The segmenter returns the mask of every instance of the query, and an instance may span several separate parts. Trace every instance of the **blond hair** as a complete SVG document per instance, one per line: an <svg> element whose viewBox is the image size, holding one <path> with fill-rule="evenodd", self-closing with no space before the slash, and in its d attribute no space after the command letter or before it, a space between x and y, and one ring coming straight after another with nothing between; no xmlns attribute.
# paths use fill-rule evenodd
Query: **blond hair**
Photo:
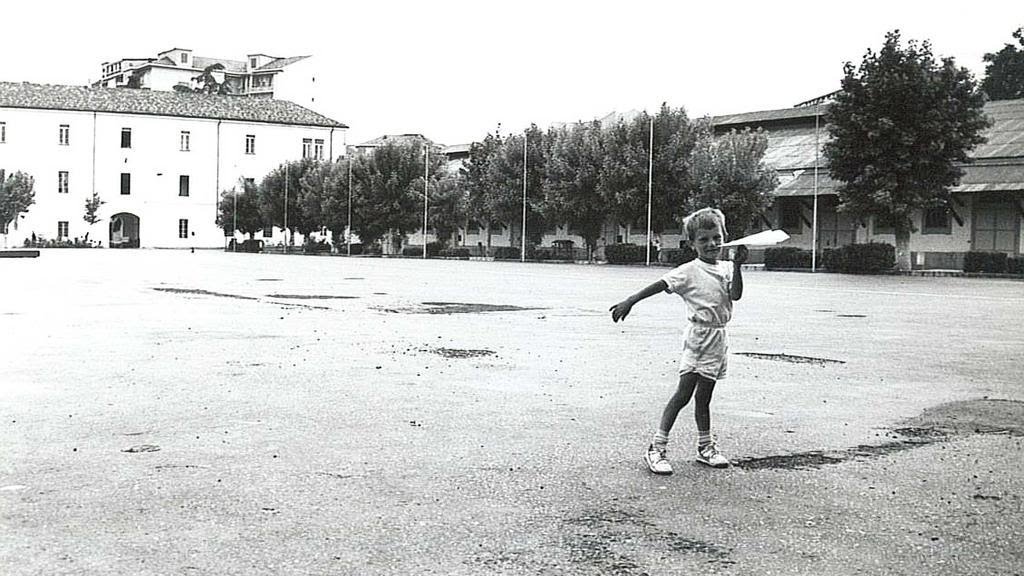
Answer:
<svg viewBox="0 0 1024 576"><path fill-rule="evenodd" d="M711 229L717 227L721 229L724 238L727 233L724 214L720 210L708 207L698 210L686 217L683 221L683 227L689 240L693 242L698 231L702 229Z"/></svg>

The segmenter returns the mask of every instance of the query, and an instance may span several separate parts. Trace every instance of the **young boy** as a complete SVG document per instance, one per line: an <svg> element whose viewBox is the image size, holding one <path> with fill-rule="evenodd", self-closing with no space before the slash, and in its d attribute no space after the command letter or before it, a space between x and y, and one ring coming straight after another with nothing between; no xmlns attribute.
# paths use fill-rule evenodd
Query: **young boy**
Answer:
<svg viewBox="0 0 1024 576"><path fill-rule="evenodd" d="M684 219L684 228L692 248L697 252L698 258L673 269L659 280L610 308L613 321L624 320L637 302L661 292L677 293L686 302L689 312L687 329L679 370L680 374L678 388L664 409L658 430L644 456L644 461L654 474L672 474L672 468L666 457L669 434L679 412L696 392L695 416L698 432L697 461L712 467L725 468L730 463L718 450L712 438L709 406L716 381L725 377L727 365L727 346L725 328L732 316L732 302L741 298L743 290L741 266L747 259L748 252L745 246L739 246L732 262L718 262L718 254L726 235L725 216L717 209L703 208Z"/></svg>

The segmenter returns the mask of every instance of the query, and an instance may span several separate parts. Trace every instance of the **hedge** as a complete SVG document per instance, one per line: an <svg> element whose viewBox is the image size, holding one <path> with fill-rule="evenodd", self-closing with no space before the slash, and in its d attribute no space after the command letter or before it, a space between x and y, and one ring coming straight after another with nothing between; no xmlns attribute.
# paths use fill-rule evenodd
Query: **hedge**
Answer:
<svg viewBox="0 0 1024 576"><path fill-rule="evenodd" d="M1009 271L1010 260L1005 253L999 252L982 252L970 251L965 254L963 269L966 272L1005 273ZM1013 265L1018 268L1017 258L1012 260L1016 260Z"/></svg>
<svg viewBox="0 0 1024 576"><path fill-rule="evenodd" d="M402 256L409 257L423 257L423 246L421 245L417 246L413 245L411 246L405 246L402 250ZM428 242L426 246L427 257L435 257L439 255L443 248L442 244L438 242Z"/></svg>
<svg viewBox="0 0 1024 576"><path fill-rule="evenodd" d="M822 255L822 265L830 271L845 273L877 273L891 270L895 264L895 246L885 243L869 243L865 244L849 244L836 249L825 250Z"/></svg>
<svg viewBox="0 0 1024 576"><path fill-rule="evenodd" d="M497 260L515 260L520 259L520 252L519 248L513 247L498 247L495 251L494 258Z"/></svg>
<svg viewBox="0 0 1024 576"><path fill-rule="evenodd" d="M613 244L605 247L605 257L608 263L613 264L620 264L646 262L647 256L647 251L645 246L632 244ZM655 261L658 259L658 248L651 245L651 259Z"/></svg>
<svg viewBox="0 0 1024 576"><path fill-rule="evenodd" d="M811 268L811 252L797 247L773 247L766 249L764 257L764 265L767 270Z"/></svg>

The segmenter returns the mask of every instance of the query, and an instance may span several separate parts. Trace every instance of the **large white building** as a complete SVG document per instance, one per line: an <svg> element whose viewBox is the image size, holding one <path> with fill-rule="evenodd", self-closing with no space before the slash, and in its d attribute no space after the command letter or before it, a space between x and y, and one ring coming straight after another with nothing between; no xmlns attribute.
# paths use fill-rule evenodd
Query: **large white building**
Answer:
<svg viewBox="0 0 1024 576"><path fill-rule="evenodd" d="M195 56L190 49L173 48L146 58L128 58L102 63L100 79L93 83L93 87L129 87L165 91L171 91L180 86L193 89L202 87L200 77L207 68L211 68L213 77L219 85L223 85L225 94L288 100L313 109L317 104L317 71L314 57L308 56L277 57L259 53L251 54L240 60Z"/></svg>
<svg viewBox="0 0 1024 576"><path fill-rule="evenodd" d="M225 245L224 232L215 224L219 196L245 178L260 179L283 162L308 157L331 159L344 154L347 126L294 103L283 100L115 88L97 88L0 82L0 168L11 174L18 170L34 176L35 204L9 227L8 246L16 246L32 236L48 238L88 238L102 242L147 247L220 247ZM96 192L105 203L100 209L101 222L92 227L84 221L85 203ZM273 241L282 234L277 230L265 236Z"/></svg>

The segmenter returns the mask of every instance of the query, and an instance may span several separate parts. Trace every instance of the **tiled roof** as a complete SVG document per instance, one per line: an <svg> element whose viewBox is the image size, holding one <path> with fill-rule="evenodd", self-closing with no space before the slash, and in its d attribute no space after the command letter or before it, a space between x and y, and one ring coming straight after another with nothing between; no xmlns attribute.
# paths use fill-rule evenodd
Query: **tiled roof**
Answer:
<svg viewBox="0 0 1024 576"><path fill-rule="evenodd" d="M0 107L61 110L150 115L229 120L280 124L347 128L346 125L288 101L282 100L121 88L92 88L76 86L0 82Z"/></svg>
<svg viewBox="0 0 1024 576"><path fill-rule="evenodd" d="M828 109L828 105L824 104L817 107L813 106L799 107L771 110L750 112L738 114L716 116L711 118L712 124L717 128L728 128L735 125L743 125L752 126L760 124L774 124L794 121L809 122L813 125L815 112L824 115Z"/></svg>
<svg viewBox="0 0 1024 576"><path fill-rule="evenodd" d="M421 143L425 142L431 145L436 144L420 134L402 134L400 135L385 135L356 145L357 148L373 148L382 146L388 143L405 144L410 143Z"/></svg>
<svg viewBox="0 0 1024 576"><path fill-rule="evenodd" d="M197 56L192 58L192 67L202 70L211 65L220 64L224 66L224 72L243 73L246 71L246 63L241 61L213 58L201 57Z"/></svg>
<svg viewBox="0 0 1024 576"><path fill-rule="evenodd" d="M278 58L256 69L261 71L266 70L279 69L304 59L309 58L309 56L295 56L297 57Z"/></svg>

